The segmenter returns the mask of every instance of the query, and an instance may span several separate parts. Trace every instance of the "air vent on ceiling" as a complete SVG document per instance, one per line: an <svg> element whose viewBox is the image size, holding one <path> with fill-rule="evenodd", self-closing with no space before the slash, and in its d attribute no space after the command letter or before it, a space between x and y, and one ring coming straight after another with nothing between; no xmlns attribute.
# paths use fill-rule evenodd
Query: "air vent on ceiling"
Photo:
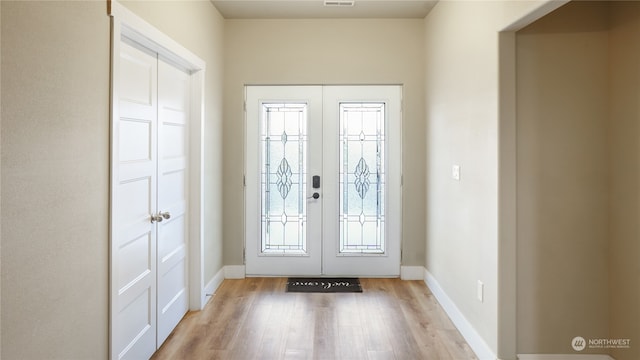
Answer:
<svg viewBox="0 0 640 360"><path fill-rule="evenodd" d="M354 0L325 0L324 2L324 6L331 7L350 7L354 6L355 2Z"/></svg>

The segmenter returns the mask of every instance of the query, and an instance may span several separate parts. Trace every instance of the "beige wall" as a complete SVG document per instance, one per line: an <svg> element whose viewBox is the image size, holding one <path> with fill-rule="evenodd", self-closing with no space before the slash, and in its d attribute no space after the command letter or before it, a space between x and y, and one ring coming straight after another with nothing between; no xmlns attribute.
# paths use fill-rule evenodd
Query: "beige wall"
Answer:
<svg viewBox="0 0 640 360"><path fill-rule="evenodd" d="M104 2L2 2L2 149L2 205L2 359L57 359L106 357L108 330L108 236L109 64L109 22Z"/></svg>
<svg viewBox="0 0 640 360"><path fill-rule="evenodd" d="M26 2L1 1L2 37L1 189L2 289L2 359L106 359L108 352L108 311L109 71L110 28L106 2ZM223 22L209 1L190 2L144 2L131 7L207 62L206 107L207 116L205 128L207 192L205 196L207 278L221 268L221 179L220 130L221 124L222 30Z"/></svg>
<svg viewBox="0 0 640 360"><path fill-rule="evenodd" d="M513 237L508 237L503 244L499 228L513 228L513 224L501 225L502 218L499 214L499 185L509 173L499 166L502 152L507 153L516 150L498 142L502 123L499 84L513 82L513 74L502 80L499 73L500 31L508 27L527 22L549 10L550 1L475 1L440 1L425 19L426 115L427 170L426 225L426 267L492 352L504 359L515 359L515 309L510 305L515 297L515 281L503 282L504 278L514 273L515 269L498 260L505 244L514 250ZM461 165L461 181L451 179L451 168L453 164ZM477 280L484 282L484 302L478 301L476 296ZM504 57L513 60L513 54L506 53Z"/></svg>
<svg viewBox="0 0 640 360"><path fill-rule="evenodd" d="M573 337L604 338L609 336L608 256L608 167L607 128L609 105L608 66L608 6L602 3L586 2L572 2L517 33L517 143L518 309L518 353L574 354L569 342Z"/></svg>
<svg viewBox="0 0 640 360"><path fill-rule="evenodd" d="M225 264L234 265L242 264L242 253L244 238L243 182L244 142L243 85L248 84L404 84L403 147L404 189L403 194L403 265L423 265L424 251L424 161L423 82L424 66L422 20L227 20L225 30L225 91L224 196L225 218L224 239Z"/></svg>
<svg viewBox="0 0 640 360"><path fill-rule="evenodd" d="M0 150L2 147L1 137L1 133L2 125L1 127L2 111L2 98L1 91L2 75L1 77L2 69L2 48L0 44ZM2 301L2 276L0 276L0 359L2 356ZM0 223L0 273L1 275L2 264L2 260L1 249L2 245L1 228L1 220ZM1 45L2 31L2 10L2 6L0 6L0 43ZM0 190L1 188L1 157L0 155ZM2 214L1 207L2 202L1 199L1 190L0 193L0 214Z"/></svg>
<svg viewBox="0 0 640 360"><path fill-rule="evenodd" d="M640 188L640 111L638 94L640 90L640 2L615 2L611 9L610 54L610 93L611 104L609 134L610 211L609 215L610 227L609 257L610 325L610 336L614 338L631 338L631 348L627 350L616 350L611 353L618 360L627 360L640 359L640 281Z"/></svg>
<svg viewBox="0 0 640 360"><path fill-rule="evenodd" d="M427 224L426 267L494 351L497 347L497 228L497 54L497 33L492 20L491 6L483 3L465 3L451 2L438 4L426 18L427 150ZM476 300L476 284L478 280L484 282L486 294L484 304ZM455 163L461 167L461 181L451 179L451 168Z"/></svg>

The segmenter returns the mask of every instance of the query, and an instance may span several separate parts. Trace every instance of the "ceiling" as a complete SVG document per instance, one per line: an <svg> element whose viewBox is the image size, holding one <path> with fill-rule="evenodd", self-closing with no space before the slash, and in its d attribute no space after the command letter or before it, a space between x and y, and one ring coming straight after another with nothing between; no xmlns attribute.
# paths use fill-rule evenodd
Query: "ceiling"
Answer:
<svg viewBox="0 0 640 360"><path fill-rule="evenodd" d="M424 18L438 0L355 0L354 6L324 6L324 0L211 0L214 5L226 19L306 19L329 18Z"/></svg>

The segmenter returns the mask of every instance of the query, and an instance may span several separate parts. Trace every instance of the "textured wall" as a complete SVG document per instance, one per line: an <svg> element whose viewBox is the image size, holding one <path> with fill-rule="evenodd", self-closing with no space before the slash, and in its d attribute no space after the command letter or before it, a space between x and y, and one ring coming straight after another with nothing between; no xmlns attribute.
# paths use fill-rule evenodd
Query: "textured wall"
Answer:
<svg viewBox="0 0 640 360"><path fill-rule="evenodd" d="M225 163L224 167L225 181L224 205L225 209L225 264L232 265L242 264L242 253L244 238L244 211L242 178L244 165L244 136L243 85L251 84L404 84L403 143L403 166L404 178L403 201L403 265L423 265L424 251L424 152L425 144L423 136L423 76L424 70L422 20L227 20L225 31Z"/></svg>
<svg viewBox="0 0 640 360"><path fill-rule="evenodd" d="M1 199L2 217L2 359L77 359L106 358L108 349L108 260L109 78L109 20L104 2L10 2L2 1L2 8L2 180Z"/></svg>

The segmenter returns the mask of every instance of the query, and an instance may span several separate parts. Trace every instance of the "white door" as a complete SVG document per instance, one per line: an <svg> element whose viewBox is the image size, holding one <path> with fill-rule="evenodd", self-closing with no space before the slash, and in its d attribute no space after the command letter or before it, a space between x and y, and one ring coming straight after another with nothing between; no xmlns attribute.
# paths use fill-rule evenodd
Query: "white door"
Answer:
<svg viewBox="0 0 640 360"><path fill-rule="evenodd" d="M401 86L248 86L246 90L247 127L246 144L246 271L248 275L273 275L398 276L400 272L401 206Z"/></svg>
<svg viewBox="0 0 640 360"><path fill-rule="evenodd" d="M320 189L313 189L312 177L322 175L322 88L301 86L275 87L250 86L246 90L247 127L246 150L246 217L247 221L246 236L246 273L256 275L315 275L321 273L321 233L322 201L311 196Z"/></svg>
<svg viewBox="0 0 640 360"><path fill-rule="evenodd" d="M157 227L151 224L150 217L157 209L156 189L157 183L157 135L157 57L122 42L120 46L120 61L119 66L121 86L118 94L119 118L113 125L113 148L112 187L112 247L111 251L112 271L111 307L112 325L112 357L118 359L145 359L150 357L156 349L156 243Z"/></svg>
<svg viewBox="0 0 640 360"><path fill-rule="evenodd" d="M158 302L157 311L158 329L157 342L159 347L186 313L189 307L188 290L188 266L187 259L188 220L187 216L188 198L188 180L189 148L188 143L189 100L190 78L188 74L160 60L158 64L158 160L158 207L164 220L158 223L157 263L158 267Z"/></svg>
<svg viewBox="0 0 640 360"><path fill-rule="evenodd" d="M118 69L120 87L117 92L118 116L113 125L112 174L111 317L112 359L147 359L154 353L187 310L187 252L186 247L187 231L185 227L187 190L186 167L188 154L186 149L187 123L188 86L184 86L185 74L159 60L157 54L121 41Z"/></svg>
<svg viewBox="0 0 640 360"><path fill-rule="evenodd" d="M323 220L324 238L323 275L382 276L398 276L400 272L401 222L401 86L332 86L325 87L323 121L324 134L323 163L324 182L323 197L325 203Z"/></svg>

